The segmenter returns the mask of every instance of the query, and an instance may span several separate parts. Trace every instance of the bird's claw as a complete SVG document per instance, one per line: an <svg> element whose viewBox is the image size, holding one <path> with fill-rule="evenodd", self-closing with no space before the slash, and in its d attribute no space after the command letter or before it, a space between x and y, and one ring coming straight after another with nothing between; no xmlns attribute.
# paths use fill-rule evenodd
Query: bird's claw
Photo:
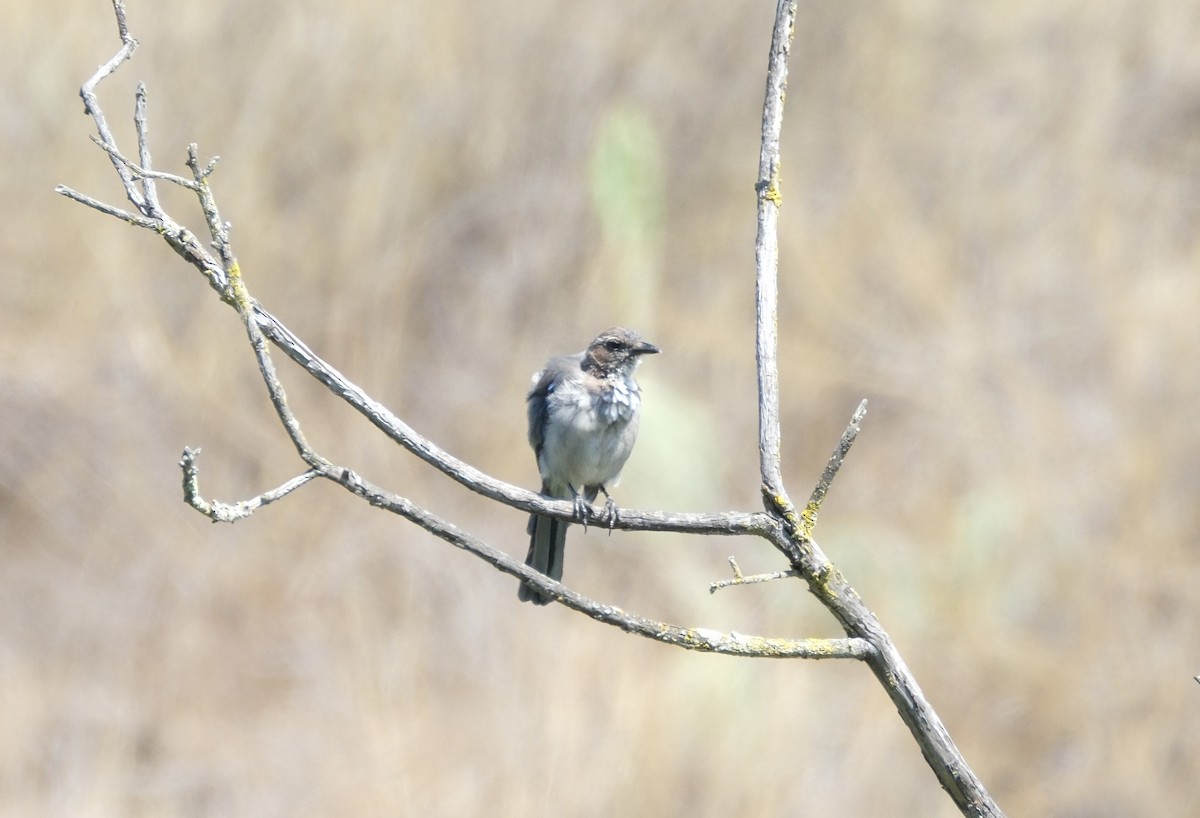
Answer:
<svg viewBox="0 0 1200 818"><path fill-rule="evenodd" d="M606 500L604 508L604 513L610 537L618 517L618 509L615 503L610 496L606 494Z"/></svg>
<svg viewBox="0 0 1200 818"><path fill-rule="evenodd" d="M611 496L605 487L602 485L598 488L606 496L603 515L599 517L602 523L606 524L610 535L614 528L618 517L618 510L616 505Z"/></svg>
<svg viewBox="0 0 1200 818"><path fill-rule="evenodd" d="M589 507L583 496L571 487L573 495L574 515L581 524L586 533L589 520Z"/></svg>
<svg viewBox="0 0 1200 818"><path fill-rule="evenodd" d="M603 486L599 486L599 491L603 492L606 498L602 513L597 513L592 505L588 503L583 494L575 490L573 486L569 486L572 493L575 519L580 523L586 532L589 521L598 521L607 527L610 534L613 531L619 515L617 506L607 491Z"/></svg>

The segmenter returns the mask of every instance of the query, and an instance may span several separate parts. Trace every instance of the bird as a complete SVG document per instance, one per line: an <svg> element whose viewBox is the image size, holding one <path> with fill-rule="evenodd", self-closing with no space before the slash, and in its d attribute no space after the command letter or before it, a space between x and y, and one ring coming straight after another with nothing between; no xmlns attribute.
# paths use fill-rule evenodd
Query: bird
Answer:
<svg viewBox="0 0 1200 818"><path fill-rule="evenodd" d="M582 353L551 358L533 377L527 397L528 441L535 454L542 482L541 494L548 498L573 500L576 517L587 527L588 507L600 491L605 494L605 518L611 528L618 513L608 490L616 486L637 438L642 393L633 375L643 355L660 353L660 349L629 328L614 327L601 332ZM533 512L526 527L531 540L525 564L554 579L561 581L567 522ZM554 598L522 582L518 598L539 605L549 604Z"/></svg>

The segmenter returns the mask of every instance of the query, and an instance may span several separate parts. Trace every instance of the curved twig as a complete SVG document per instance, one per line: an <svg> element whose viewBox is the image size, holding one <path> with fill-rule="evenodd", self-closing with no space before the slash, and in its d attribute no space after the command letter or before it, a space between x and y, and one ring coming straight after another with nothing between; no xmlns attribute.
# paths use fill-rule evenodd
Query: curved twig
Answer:
<svg viewBox="0 0 1200 818"><path fill-rule="evenodd" d="M255 497L232 504L204 500L199 491L199 477L196 459L200 453L199 449L185 448L179 464L183 473L183 490L185 502L190 506L211 519L214 523L221 522L232 523L250 516L260 508L284 497L319 475L316 471L311 469L291 479L275 489L263 493Z"/></svg>

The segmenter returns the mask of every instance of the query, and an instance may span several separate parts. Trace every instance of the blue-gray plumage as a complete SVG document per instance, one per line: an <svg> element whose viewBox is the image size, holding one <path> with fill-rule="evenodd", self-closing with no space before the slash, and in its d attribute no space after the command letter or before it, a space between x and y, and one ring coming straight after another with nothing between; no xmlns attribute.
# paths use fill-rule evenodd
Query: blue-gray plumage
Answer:
<svg viewBox="0 0 1200 818"><path fill-rule="evenodd" d="M636 440L641 399L639 386L632 376L642 355L661 351L633 331L618 327L603 331L583 353L553 358L534 377L527 398L529 442L535 453L542 480L542 495L553 498L574 500L577 516L586 526L587 503L594 501L599 491L605 493L608 521L615 521L616 509L607 489L615 487ZM567 522L532 513L527 530L532 538L526 564L554 579L561 580ZM518 593L521 600L545 605L554 599L522 583Z"/></svg>

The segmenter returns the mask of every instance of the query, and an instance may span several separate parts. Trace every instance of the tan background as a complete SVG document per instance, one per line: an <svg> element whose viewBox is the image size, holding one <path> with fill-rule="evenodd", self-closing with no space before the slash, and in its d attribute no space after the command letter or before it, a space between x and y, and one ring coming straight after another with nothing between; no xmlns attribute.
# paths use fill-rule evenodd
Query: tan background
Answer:
<svg viewBox="0 0 1200 818"><path fill-rule="evenodd" d="M8 3L0 52L0 202L0 814L56 816L603 815L955 815L873 677L861 665L733 660L666 649L552 608L516 605L514 581L413 528L321 484L234 527L214 527L181 503L175 462L184 445L202 446L202 489L234 501L282 482L299 468L271 414L234 315L160 241L52 195L58 181L116 202L120 192L76 99L77 85L117 47L108 3ZM795 497L804 497L858 399L872 400L866 427L822 514L818 538L889 629L971 764L1012 816L1180 815L1200 803L1200 565L1196 547L1200 430L1195 420L1200 323L1200 6L1183 1L802 3L785 126L781 337L786 474ZM128 140L134 81L148 82L156 160L180 170L187 141L224 157L214 182L251 290L320 354L438 443L496 476L533 487L536 472L524 439L523 388L546 354L576 350L607 324L632 324L665 350L641 369L647 403L642 438L617 497L626 506L691 510L756 507L752 260L757 139L772 4L715 0L682 4L362 2L130 2L130 21L143 49L101 93L121 139ZM706 593L733 552L749 572L781 567L763 543L571 532L566 579L581 591L651 617L770 635L838 635L831 620L794 584ZM283 371L315 445L514 554L525 550L522 514L485 503L402 453L290 367ZM187 197L170 195L170 208L199 228Z"/></svg>

